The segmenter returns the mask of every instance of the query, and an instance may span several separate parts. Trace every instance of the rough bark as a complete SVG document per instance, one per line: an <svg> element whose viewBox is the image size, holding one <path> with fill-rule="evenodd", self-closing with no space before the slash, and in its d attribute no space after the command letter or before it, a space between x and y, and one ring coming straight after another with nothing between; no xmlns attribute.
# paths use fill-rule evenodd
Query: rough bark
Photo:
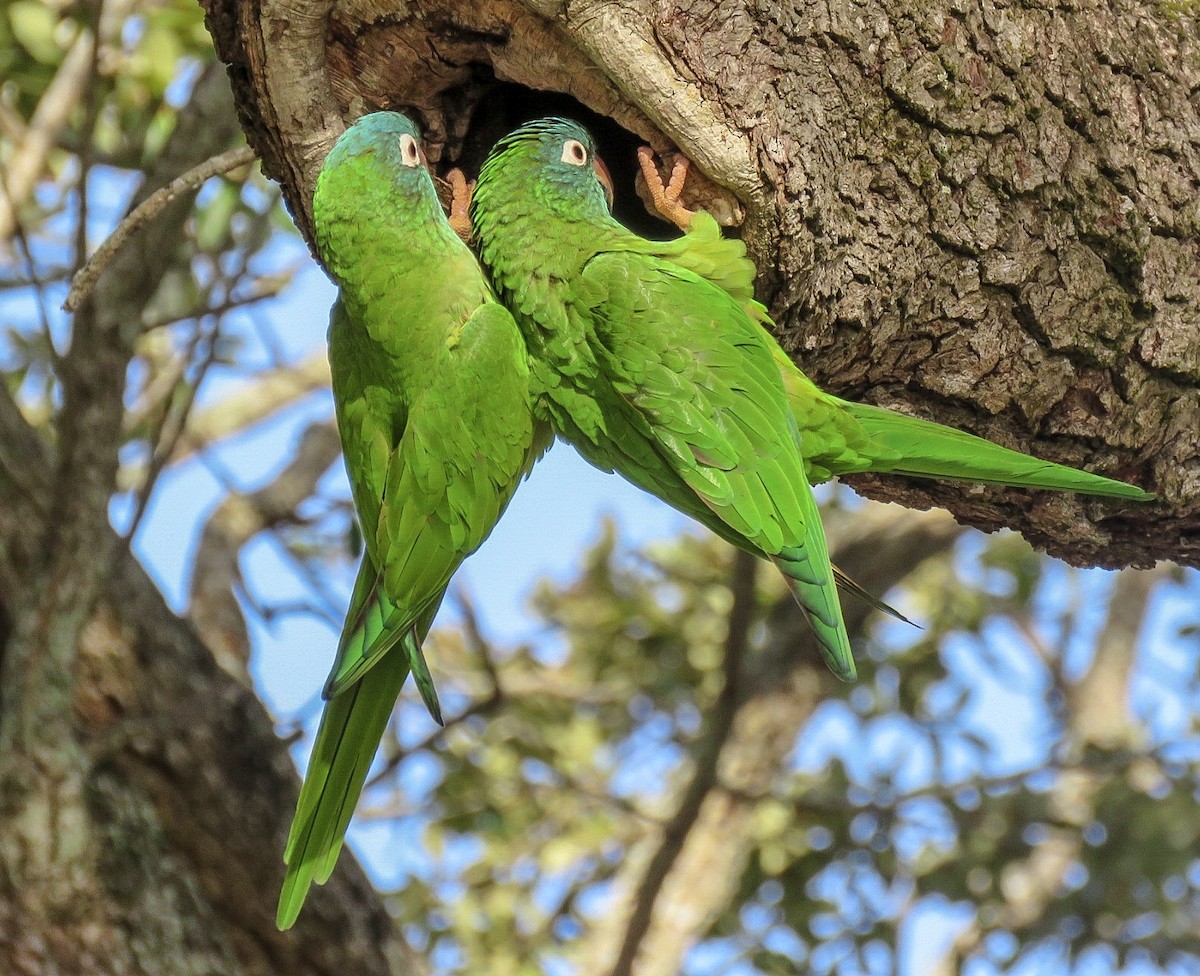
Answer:
<svg viewBox="0 0 1200 976"><path fill-rule="evenodd" d="M708 179L695 184L704 204L728 216L744 210L743 233L760 268L760 291L777 316L779 337L808 373L829 389L963 427L1019 449L1138 483L1160 494L1157 504L1141 507L1058 496L860 478L856 488L915 506L944 504L960 519L988 530L1008 524L1051 552L1078 563L1146 565L1161 557L1195 565L1200 557L1200 239L1200 67L1193 6L1126 1L914 4L901 0L777 5L756 0L525 0L375 2L204 0L211 32L229 69L243 125L307 234L311 189L321 158L349 118L376 108L408 108L424 121L432 160L475 168L493 138L520 118L548 111L575 112L598 129L627 200L633 196L632 145L645 139L662 151L677 145Z"/></svg>

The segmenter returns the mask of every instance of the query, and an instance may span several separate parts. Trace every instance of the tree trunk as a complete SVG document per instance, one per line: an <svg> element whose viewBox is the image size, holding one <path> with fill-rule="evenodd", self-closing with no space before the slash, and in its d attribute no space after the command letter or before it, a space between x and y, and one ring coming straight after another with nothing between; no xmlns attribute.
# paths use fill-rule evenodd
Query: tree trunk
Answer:
<svg viewBox="0 0 1200 976"><path fill-rule="evenodd" d="M701 171L690 192L717 215L736 218L760 269L760 292L777 318L779 338L812 377L830 390L959 426L1021 450L1137 483L1160 494L1153 506L866 477L851 480L866 493L916 506L944 505L963 521L989 530L1010 525L1047 550L1077 563L1145 566L1162 557L1196 565L1200 556L1200 163L1200 64L1194 5L1140 2L917 4L895 0L778 5L752 0L505 0L373 2L204 0L211 32L229 69L243 125L309 239L311 190L324 155L349 118L379 108L408 108L425 125L430 159L475 170L493 139L519 120L540 114L574 114L593 127L608 154L629 219L633 185L633 146L645 140L662 152L676 145Z"/></svg>
<svg viewBox="0 0 1200 976"><path fill-rule="evenodd" d="M4 711L0 721L6 744L0 770L5 828L0 845L0 972L17 976L174 973L275 974L399 973L402 947L375 892L351 857L344 857L328 887L315 890L293 934L274 930L274 898L283 876L280 854L296 796L296 774L266 712L251 691L221 669L189 624L174 615L132 555L120 555L101 583L97 606L66 621L49 621L43 606L57 588L36 592L45 526L53 514L48 504L51 469L38 437L27 427L6 392L0 391L0 574ZM57 649L74 662L55 684L71 693L54 725L60 737L53 741L24 721L33 711L46 715L59 698L29 685L25 652L44 657ZM121 545L106 527L111 547Z"/></svg>

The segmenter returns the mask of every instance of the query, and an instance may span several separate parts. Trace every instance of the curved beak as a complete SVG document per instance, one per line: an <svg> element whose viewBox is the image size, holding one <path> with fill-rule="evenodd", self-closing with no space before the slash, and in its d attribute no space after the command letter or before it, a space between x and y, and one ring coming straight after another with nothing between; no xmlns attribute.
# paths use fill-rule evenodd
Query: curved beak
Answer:
<svg viewBox="0 0 1200 976"><path fill-rule="evenodd" d="M610 211L612 210L614 198L614 190L611 176L606 165L598 155L594 155L593 162L593 168L596 176L604 191L607 206Z"/></svg>

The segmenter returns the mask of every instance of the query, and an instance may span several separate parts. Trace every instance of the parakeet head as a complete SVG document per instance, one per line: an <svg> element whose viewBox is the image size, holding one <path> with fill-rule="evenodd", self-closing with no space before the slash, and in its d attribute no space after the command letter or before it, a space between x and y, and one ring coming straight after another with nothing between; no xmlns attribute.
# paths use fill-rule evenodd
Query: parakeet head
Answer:
<svg viewBox="0 0 1200 976"><path fill-rule="evenodd" d="M505 190L517 190L560 212L590 219L602 214L606 216L612 205L613 187L607 168L597 155L591 135L579 123L561 118L546 118L527 123L501 139L492 150L481 171L476 193L485 199L493 192L498 196L506 196Z"/></svg>
<svg viewBox="0 0 1200 976"><path fill-rule="evenodd" d="M340 281L353 262L389 241L415 233L421 226L444 221L437 195L420 146L420 131L413 121L397 112L375 112L359 118L339 138L323 163L314 195L313 212L317 244L326 266Z"/></svg>
<svg viewBox="0 0 1200 976"><path fill-rule="evenodd" d="M416 124L405 115L395 112L375 112L359 118L341 135L326 158L320 176L333 175L352 160L369 160L373 168L394 173L396 180L415 186L428 181L425 158L420 146L421 134Z"/></svg>

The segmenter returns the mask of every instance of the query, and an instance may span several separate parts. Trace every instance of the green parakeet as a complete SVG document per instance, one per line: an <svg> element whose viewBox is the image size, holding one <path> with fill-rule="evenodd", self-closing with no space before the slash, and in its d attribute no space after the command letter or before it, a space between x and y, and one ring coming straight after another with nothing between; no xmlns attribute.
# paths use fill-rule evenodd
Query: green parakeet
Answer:
<svg viewBox="0 0 1200 976"><path fill-rule="evenodd" d="M801 373L765 328L771 321L752 297L753 267L738 244L723 241L713 219L700 219L685 238L661 244L635 236L610 215L612 184L587 131L566 119L545 119L527 124L499 141L482 168L471 209L482 258L501 297L515 315L529 347L536 408L591 464L620 474L744 548L771 559L782 571L811 622L830 669L846 680L856 676L819 515L809 486L837 474L874 471L1081 491L1132 499L1151 498L1139 488L1023 455L962 432L876 407L850 403L822 392Z"/></svg>
<svg viewBox="0 0 1200 976"><path fill-rule="evenodd" d="M533 422L527 349L511 315L496 299L473 255L446 221L420 149L418 128L401 114L380 111L357 120L336 142L319 175L313 205L316 243L323 261L341 289L330 319L329 352L338 425L365 550L335 662L325 689L325 707L285 851L287 869L276 920L284 930L295 921L311 883L328 880L378 745L406 677L412 669L428 706L439 720L436 698L419 649L455 569L488 537L522 477L549 443L549 430Z"/></svg>

